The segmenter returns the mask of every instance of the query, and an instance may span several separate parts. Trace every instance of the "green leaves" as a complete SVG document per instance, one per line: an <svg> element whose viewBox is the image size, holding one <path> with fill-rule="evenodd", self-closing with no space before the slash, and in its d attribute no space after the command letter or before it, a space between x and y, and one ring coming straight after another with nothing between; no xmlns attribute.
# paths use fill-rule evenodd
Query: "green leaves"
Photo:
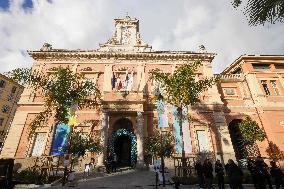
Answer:
<svg viewBox="0 0 284 189"><path fill-rule="evenodd" d="M199 95L209 87L216 83L216 78L211 78L197 79L197 70L201 63L200 61L196 61L189 64L182 65L175 70L173 74L166 73L160 72L162 71L156 70L150 72L150 79L158 81L167 93L167 100L169 103L178 107L182 107L184 105L193 105L199 102Z"/></svg>
<svg viewBox="0 0 284 189"><path fill-rule="evenodd" d="M257 141L261 141L265 140L266 136L264 130L259 127L257 122L253 120L249 117L247 116L239 125L240 131L244 140L245 143L252 144L256 142Z"/></svg>
<svg viewBox="0 0 284 189"><path fill-rule="evenodd" d="M74 131L70 134L69 145L64 149L66 153L71 153L72 155L80 157L85 155L87 151L92 152L101 152L102 148L99 141L98 140L94 140L90 135L83 135L83 133L81 132Z"/></svg>
<svg viewBox="0 0 284 189"><path fill-rule="evenodd" d="M249 21L249 25L254 26L264 24L267 22L273 24L277 22L283 22L284 20L284 0L248 0L244 6L244 12L247 17L248 17ZM240 5L244 3L240 0L233 0L232 4L234 8L236 8L240 6Z"/></svg>
<svg viewBox="0 0 284 189"><path fill-rule="evenodd" d="M156 132L151 136L147 137L145 140L145 154L148 155L156 157L160 157L162 148L161 143L161 137L159 133L157 132ZM172 154L173 150L173 137L170 133L166 132L168 133L163 133L163 138L162 136L163 144L163 150L164 156L168 157Z"/></svg>
<svg viewBox="0 0 284 189"><path fill-rule="evenodd" d="M69 114L70 107L75 104L78 104L79 108L92 108L97 106L100 99L101 95L95 84L91 80L87 80L83 75L77 73L73 73L69 68L55 67L50 70L51 74L49 76L47 73L39 72L35 70L23 68L21 69L19 68L7 73L6 75L11 78L31 89L32 89L32 93L44 96L44 110L37 115L30 125L31 127L30 132L31 132L30 136L33 134L38 126L43 126L52 115L52 112L55 112L55 116L56 122L63 123L67 123Z"/></svg>

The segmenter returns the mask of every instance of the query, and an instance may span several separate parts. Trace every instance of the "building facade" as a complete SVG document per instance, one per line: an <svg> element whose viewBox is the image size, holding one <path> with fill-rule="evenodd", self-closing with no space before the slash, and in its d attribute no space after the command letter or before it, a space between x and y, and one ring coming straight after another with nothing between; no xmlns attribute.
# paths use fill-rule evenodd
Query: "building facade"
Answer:
<svg viewBox="0 0 284 189"><path fill-rule="evenodd" d="M199 52L185 51L156 51L148 44L143 41L139 32L139 20L128 17L121 19L115 19L115 32L110 39L96 50L72 50L54 49L46 43L39 51L29 51L30 56L34 59L33 68L45 73L52 73L52 67L68 67L75 72L83 74L87 78L92 80L96 83L102 94L102 100L100 109L85 109L76 111L77 121L75 129L85 133L91 133L100 139L105 151L98 157L98 164L102 166L104 157L109 149L116 152L120 162L136 162L138 167L144 165L144 139L157 130L159 112L152 99L159 87L158 84L149 79L149 71L158 69L166 73L171 73L179 66L183 64L189 64L197 60L203 62L196 74L196 78L213 77L211 61L215 58L215 53L208 53L204 47L200 48ZM230 158L242 158L242 147L238 143L238 134L237 123L247 115L257 120L265 129L271 138L275 137L278 132L283 132L280 101L282 100L283 80L281 76L281 70L277 70L274 66L274 59L279 67L284 61L284 56L242 56L222 73L221 82L215 85L200 95L201 102L193 107L189 107L187 111L192 117L190 123L183 123L184 142L187 155L193 155L200 151L213 151L216 157L226 162ZM2 157L22 157L44 155L50 155L57 126L51 121L45 126L37 129L34 140L28 140L28 125L38 112L42 110L43 98L37 94L32 94L30 90L26 88L21 96L16 114L2 152ZM172 131L175 136L180 135L175 130L176 125L175 108L168 104L162 104L168 127L165 129ZM252 65L255 61L260 66L268 64L269 69L259 69L255 71ZM261 154L265 152L266 143L259 144ZM283 142L280 138L276 143L283 149ZM276 118L271 123L269 118L272 113ZM262 94L268 89L270 91L270 95ZM176 143L176 152L178 152L178 147ZM275 130L270 127L274 124ZM266 86L262 81L266 81Z"/></svg>
<svg viewBox="0 0 284 189"><path fill-rule="evenodd" d="M11 123L15 114L15 112L17 108L17 103L24 88L24 87L20 85L14 81L1 74L0 75L0 111L0 152L1 152L3 145L10 128Z"/></svg>
<svg viewBox="0 0 284 189"><path fill-rule="evenodd" d="M271 141L279 147L281 151L284 151L284 141L282 135L284 131L283 125L284 95L283 85L284 83L283 77L284 65L284 55L243 55L236 60L221 73L221 81L218 86L219 93L221 94L221 98L224 105L224 112L230 133L237 159L243 159L246 155L246 151L240 142L241 138L237 124L247 116L258 122L259 126L265 131L268 139L262 142L258 142L257 145L252 148L252 152L267 157L268 141Z"/></svg>

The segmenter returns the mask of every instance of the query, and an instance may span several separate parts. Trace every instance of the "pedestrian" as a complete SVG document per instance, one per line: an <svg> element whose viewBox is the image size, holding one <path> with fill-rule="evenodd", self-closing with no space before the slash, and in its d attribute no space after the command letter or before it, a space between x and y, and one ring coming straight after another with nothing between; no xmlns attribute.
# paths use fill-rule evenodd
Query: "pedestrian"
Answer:
<svg viewBox="0 0 284 189"><path fill-rule="evenodd" d="M117 170L117 157L116 153L113 153L113 157L112 166L112 172L116 172Z"/></svg>
<svg viewBox="0 0 284 189"><path fill-rule="evenodd" d="M256 165L255 164L254 160L250 159L248 159L248 163L247 167L251 175L252 179L255 189L256 189L260 188L258 186L258 179L259 179L257 175Z"/></svg>
<svg viewBox="0 0 284 189"><path fill-rule="evenodd" d="M219 189L225 189L224 178L224 170L223 166L220 161L219 158L215 163L215 171L218 181L218 183Z"/></svg>
<svg viewBox="0 0 284 189"><path fill-rule="evenodd" d="M229 159L228 162L225 167L226 172L229 179L229 182L231 189L243 189L242 182L243 177L243 173L242 171L235 163L232 159Z"/></svg>
<svg viewBox="0 0 284 189"><path fill-rule="evenodd" d="M257 174L258 180L258 185L259 189L266 189L266 181L269 186L269 189L273 189L271 181L270 176L268 169L268 166L260 156L259 155L256 159L255 163L256 165Z"/></svg>
<svg viewBox="0 0 284 189"><path fill-rule="evenodd" d="M210 189L214 188L213 187L212 185L213 177L213 168L212 163L208 160L210 159L206 158L203 164L203 172L205 180L205 188Z"/></svg>
<svg viewBox="0 0 284 189"><path fill-rule="evenodd" d="M202 189L204 188L204 178L203 171L203 167L200 161L198 159L197 162L195 164L195 169L198 179L199 188Z"/></svg>
<svg viewBox="0 0 284 189"><path fill-rule="evenodd" d="M109 152L106 159L106 170L108 174L112 171L112 165L113 157L111 153Z"/></svg>
<svg viewBox="0 0 284 189"><path fill-rule="evenodd" d="M273 178L276 186L276 189L280 189L280 185L283 189L284 187L284 180L283 182L284 175L282 171L281 171L279 167L277 167L276 162L272 161L271 160L270 165L271 165L270 172L271 177Z"/></svg>

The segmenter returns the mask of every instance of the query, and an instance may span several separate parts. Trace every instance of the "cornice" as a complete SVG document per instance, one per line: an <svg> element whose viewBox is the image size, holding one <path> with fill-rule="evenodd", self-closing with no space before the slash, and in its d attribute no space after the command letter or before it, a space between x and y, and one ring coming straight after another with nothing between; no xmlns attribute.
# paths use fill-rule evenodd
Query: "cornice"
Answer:
<svg viewBox="0 0 284 189"><path fill-rule="evenodd" d="M51 51L28 51L28 53L32 58L36 60L51 59L87 59L85 60L92 59L134 59L138 60L142 59L151 60L190 60L194 59L195 60L202 59L202 60L206 59L212 61L214 58L216 54L212 53L195 53L188 51L171 51L137 52L109 52L87 51L80 51L82 50L75 51L57 50L53 50Z"/></svg>

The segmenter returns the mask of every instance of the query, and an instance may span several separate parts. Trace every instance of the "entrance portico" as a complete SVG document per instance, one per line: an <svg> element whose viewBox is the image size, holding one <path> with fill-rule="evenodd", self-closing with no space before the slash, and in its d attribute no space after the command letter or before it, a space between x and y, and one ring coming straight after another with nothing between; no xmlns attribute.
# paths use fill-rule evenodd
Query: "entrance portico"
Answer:
<svg viewBox="0 0 284 189"><path fill-rule="evenodd" d="M136 101L128 104L121 104L118 102L106 103L105 106L106 108L102 112L102 122L100 130L101 136L101 145L103 146L103 150L99 157L98 162L98 166L102 166L108 152L116 153L118 158L118 162L122 165L136 165L136 167L144 167L143 139L144 141L144 127L143 104Z"/></svg>

